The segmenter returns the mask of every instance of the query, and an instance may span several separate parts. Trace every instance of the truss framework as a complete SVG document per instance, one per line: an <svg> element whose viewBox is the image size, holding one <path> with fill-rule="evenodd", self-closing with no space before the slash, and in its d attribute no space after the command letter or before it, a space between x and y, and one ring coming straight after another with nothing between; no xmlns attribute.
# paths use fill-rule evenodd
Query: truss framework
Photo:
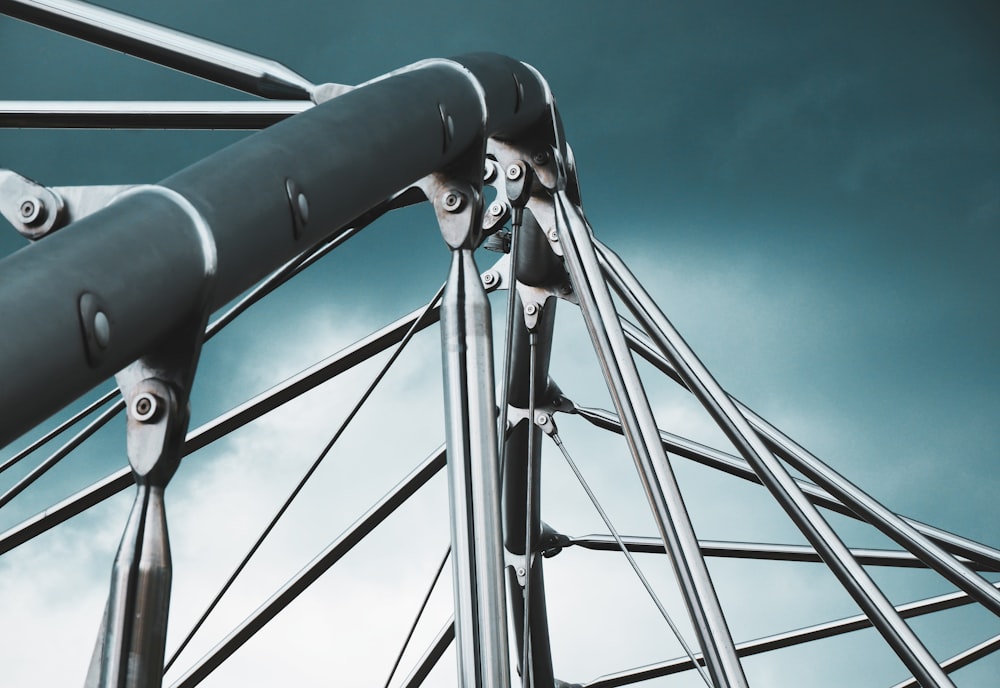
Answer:
<svg viewBox="0 0 1000 688"><path fill-rule="evenodd" d="M690 656L595 679L587 686L619 686L697 668L710 686L747 686L740 658L870 626L876 629L914 677L898 685L951 686L949 673L997 649L996 636L952 658L934 658L904 619L973 602L1000 616L1000 591L981 574L1000 570L1000 551L895 514L723 390L622 261L595 238L584 214L575 168L548 85L535 69L506 57L484 54L424 61L354 87L313 83L272 61L77 1L1 1L4 13L272 100L240 103L0 103L0 126L87 128L258 128L262 131L152 186L47 188L6 170L0 175L0 211L38 245L0 261L2 319L11 335L0 342L4 445L112 375L120 387L4 463L8 468L106 405L104 413L0 498L4 506L115 414L127 411L129 466L0 535L2 554L134 484L137 497L114 565L111 592L86 685L161 685L171 570L163 495L182 458L393 346L396 354L415 333L440 321L447 441L173 685L197 685L443 468L448 474L455 613L402 685L418 686L453 642L462 686L510 686L510 637L523 686L562 686L553 667L544 590L543 558L570 546L668 554L695 636ZM243 310L386 212L423 200L431 203L452 259L443 292L419 309L201 427L188 430L187 403L202 344ZM660 537L610 536L571 537L546 527L539 508L541 445L551 439L565 451L555 422L568 413L625 437ZM824 562L863 611L859 616L747 642L734 642L704 558L721 557ZM810 543L809 547L699 541L695 534L668 456L675 454L764 486ZM575 406L548 376L558 302L581 312L615 407L614 413ZM696 397L734 445L737 457L658 429L633 355L645 359ZM903 566L932 568L958 589L957 593L903 605L892 605L863 566ZM870 523L901 547L893 551L848 549L819 508ZM498 396L494 380L494 346L488 292L509 293ZM482 273L473 252L485 243L505 256ZM209 325L208 315L249 290L237 305ZM622 319L618 302L638 324Z"/></svg>

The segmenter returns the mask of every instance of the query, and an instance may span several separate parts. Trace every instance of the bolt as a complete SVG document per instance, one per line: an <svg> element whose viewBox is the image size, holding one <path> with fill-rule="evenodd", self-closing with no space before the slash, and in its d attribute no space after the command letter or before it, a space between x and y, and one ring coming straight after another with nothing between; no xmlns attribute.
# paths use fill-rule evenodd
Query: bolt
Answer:
<svg viewBox="0 0 1000 688"><path fill-rule="evenodd" d="M540 426L544 426L548 424L549 420L548 416L545 414L538 414L536 417L536 424Z"/></svg>
<svg viewBox="0 0 1000 688"><path fill-rule="evenodd" d="M558 242L558 235L557 230L553 229L549 231L548 236L549 240L554 242Z"/></svg>
<svg viewBox="0 0 1000 688"><path fill-rule="evenodd" d="M493 181L496 176L496 167L488 162L487 162L485 166L484 173L484 182L488 183Z"/></svg>
<svg viewBox="0 0 1000 688"><path fill-rule="evenodd" d="M538 311L538 307L535 303L531 303L526 305L525 309L525 313L529 316L536 315Z"/></svg>
<svg viewBox="0 0 1000 688"><path fill-rule="evenodd" d="M550 156L548 151L542 151L535 152L532 156L532 161L537 165L544 165L549 162Z"/></svg>
<svg viewBox="0 0 1000 688"><path fill-rule="evenodd" d="M21 201L19 208L20 217L23 224L30 226L39 224L45 220L45 206L38 198L26 198Z"/></svg>
<svg viewBox="0 0 1000 688"><path fill-rule="evenodd" d="M520 166L515 164L513 164L508 167L506 171L506 175L507 179L511 181L515 181L519 179L522 175L522 170Z"/></svg>
<svg viewBox="0 0 1000 688"><path fill-rule="evenodd" d="M496 273L492 271L489 271L483 275L483 282L485 286L491 286L497 281L497 277Z"/></svg>
<svg viewBox="0 0 1000 688"><path fill-rule="evenodd" d="M133 415L135 419L141 422L148 422L152 420L156 414L158 409L158 400L152 393L145 392L137 396L133 405Z"/></svg>
<svg viewBox="0 0 1000 688"><path fill-rule="evenodd" d="M504 208L503 204L497 201L492 203L489 208L489 212L491 216L497 217L503 214Z"/></svg>
<svg viewBox="0 0 1000 688"><path fill-rule="evenodd" d="M94 314L93 323L93 328L95 340L99 347L104 350L110 344L110 324L108 318L104 312L99 310Z"/></svg>
<svg viewBox="0 0 1000 688"><path fill-rule="evenodd" d="M525 574L525 569L522 567L518 567L517 570L517 575L522 578Z"/></svg>
<svg viewBox="0 0 1000 688"><path fill-rule="evenodd" d="M453 191L447 191L442 198L442 207L447 211L453 213L458 211L462 207L464 200L463 196L459 192Z"/></svg>

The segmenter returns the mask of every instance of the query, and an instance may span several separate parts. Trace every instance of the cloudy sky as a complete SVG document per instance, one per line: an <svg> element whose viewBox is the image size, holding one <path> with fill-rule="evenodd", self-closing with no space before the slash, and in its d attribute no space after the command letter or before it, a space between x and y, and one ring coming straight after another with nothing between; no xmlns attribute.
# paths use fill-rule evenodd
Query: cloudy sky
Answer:
<svg viewBox="0 0 1000 688"><path fill-rule="evenodd" d="M622 255L725 388L895 510L998 547L1000 287L1000 12L988 2L826 3L565 2L482 4L255 2L158 3L143 1L106 5L278 60L316 82L357 83L419 59L487 49L534 64L552 84L578 162L587 213L598 235ZM443 279L448 260L427 208L415 208L370 229L206 346L193 400L194 427L424 302ZM444 478L440 477L204 685L233 686L254 683L379 685L448 541ZM176 581L168 651L176 644L377 369L378 360L187 460L167 493ZM179 664L193 662L442 441L436 329L418 337L254 564ZM131 501L127 493L0 559L0 661L6 686L79 684L84 675L106 595L108 572ZM573 682L679 655L681 651L618 556L569 550L546 563L557 676ZM6 18L0 19L0 99L241 99L239 93ZM154 182L245 135L241 133L0 131L0 164L49 185ZM856 614L853 603L819 565L709 562L737 641ZM907 673L874 633L867 631L745 662L751 684L766 686L892 685ZM699 537L716 539L803 542L762 490L674 461ZM560 418L565 441L623 532L654 535L623 444ZM123 426L115 423L0 513L0 531L121 466L124 460ZM561 307L554 379L580 405L610 407L574 309ZM543 518L568 534L602 532L603 526L556 452L545 449ZM940 660L1000 632L995 617L965 608L911 623ZM658 421L672 431L728 448L693 403L667 384L648 382ZM873 575L896 604L952 590L934 574L875 570ZM687 626L666 562L638 557L674 616ZM448 616L448 586L436 592L407 667ZM997 656L955 673L959 686L986 686L1000 671ZM834 518L850 545L885 546L879 536ZM455 683L450 653L430 681L438 687ZM24 242L11 230L0 232L2 256ZM647 685L692 686L698 679L679 677ZM0 477L2 490L29 469L27 465Z"/></svg>

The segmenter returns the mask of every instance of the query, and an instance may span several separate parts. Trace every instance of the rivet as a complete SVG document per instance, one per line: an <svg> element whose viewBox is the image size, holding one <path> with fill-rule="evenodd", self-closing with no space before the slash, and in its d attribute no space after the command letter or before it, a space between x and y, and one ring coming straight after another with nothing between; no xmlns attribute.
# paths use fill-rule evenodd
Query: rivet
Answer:
<svg viewBox="0 0 1000 688"><path fill-rule="evenodd" d="M521 166L513 164L508 167L506 171L506 175L507 179L511 181L515 181L521 177L522 173Z"/></svg>
<svg viewBox="0 0 1000 688"><path fill-rule="evenodd" d="M526 305L525 309L525 313L530 316L535 315L538 311L538 307L535 303L531 303Z"/></svg>
<svg viewBox="0 0 1000 688"><path fill-rule="evenodd" d="M499 202L493 202L489 208L489 213L493 216L499 216L503 214L504 208L503 204Z"/></svg>

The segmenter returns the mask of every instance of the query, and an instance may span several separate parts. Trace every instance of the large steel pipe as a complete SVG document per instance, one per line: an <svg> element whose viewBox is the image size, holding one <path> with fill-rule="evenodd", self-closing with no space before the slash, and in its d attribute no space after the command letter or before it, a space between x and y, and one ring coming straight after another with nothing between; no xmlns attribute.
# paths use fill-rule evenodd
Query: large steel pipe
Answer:
<svg viewBox="0 0 1000 688"><path fill-rule="evenodd" d="M337 233L354 219L400 189L456 160L471 145L481 145L483 120L480 89L485 92L488 108L487 135L511 136L533 124L546 111L545 88L531 69L507 57L477 54L453 61L430 61L374 81L241 141L160 182L169 191L135 193L0 261L0 377L2 381L0 447L145 353L201 301L207 238L219 257L210 303L217 308L296 255ZM94 297L82 304L84 293Z"/></svg>

